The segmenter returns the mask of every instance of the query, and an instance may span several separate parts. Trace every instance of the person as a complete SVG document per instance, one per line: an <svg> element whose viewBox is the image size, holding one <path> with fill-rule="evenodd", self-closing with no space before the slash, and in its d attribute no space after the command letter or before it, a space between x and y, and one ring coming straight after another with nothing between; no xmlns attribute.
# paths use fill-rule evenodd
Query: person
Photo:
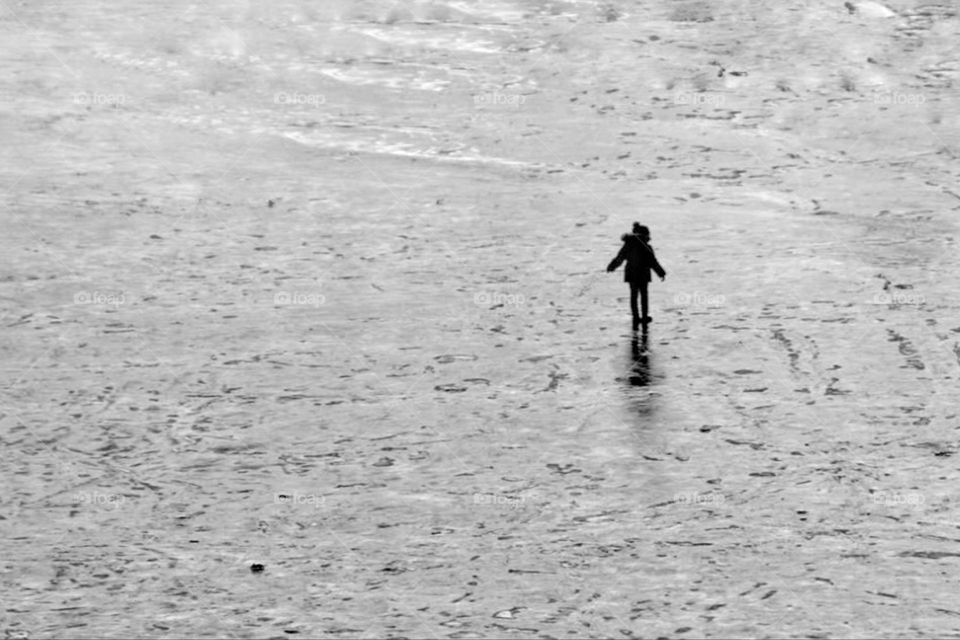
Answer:
<svg viewBox="0 0 960 640"><path fill-rule="evenodd" d="M648 285L651 280L650 270L654 270L663 282L666 273L659 263L652 248L649 243L650 233L648 227L635 222L632 229L633 234L623 234L622 239L624 244L617 255L609 264L607 268L607 272L614 272L625 260L624 279L630 286L630 302L633 321L633 330L637 329L641 323L645 325L653 320L648 314ZM641 301L642 317L638 312L637 303L638 293Z"/></svg>

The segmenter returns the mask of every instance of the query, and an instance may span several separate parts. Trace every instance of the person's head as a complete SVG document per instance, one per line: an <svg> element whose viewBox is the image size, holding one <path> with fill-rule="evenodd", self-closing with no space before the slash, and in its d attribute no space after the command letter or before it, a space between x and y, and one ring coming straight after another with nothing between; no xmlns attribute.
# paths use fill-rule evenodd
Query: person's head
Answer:
<svg viewBox="0 0 960 640"><path fill-rule="evenodd" d="M647 241L650 237L650 232L648 227L637 222L634 222L633 227L633 233L642 239Z"/></svg>

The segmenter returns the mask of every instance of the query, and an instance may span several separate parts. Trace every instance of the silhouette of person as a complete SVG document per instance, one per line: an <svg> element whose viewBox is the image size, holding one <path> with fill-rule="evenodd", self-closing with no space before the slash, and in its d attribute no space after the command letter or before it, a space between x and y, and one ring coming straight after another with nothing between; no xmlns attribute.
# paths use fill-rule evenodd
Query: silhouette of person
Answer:
<svg viewBox="0 0 960 640"><path fill-rule="evenodd" d="M641 323L645 325L653 319L648 314L648 285L651 280L650 270L654 270L663 282L666 273L659 263L649 242L651 233L647 227L635 222L632 229L633 234L623 234L622 239L624 244L617 255L610 263L607 268L607 272L612 272L625 261L624 279L630 286L630 302L633 321L633 330L637 329ZM641 300L642 316L638 313L637 304L638 293Z"/></svg>

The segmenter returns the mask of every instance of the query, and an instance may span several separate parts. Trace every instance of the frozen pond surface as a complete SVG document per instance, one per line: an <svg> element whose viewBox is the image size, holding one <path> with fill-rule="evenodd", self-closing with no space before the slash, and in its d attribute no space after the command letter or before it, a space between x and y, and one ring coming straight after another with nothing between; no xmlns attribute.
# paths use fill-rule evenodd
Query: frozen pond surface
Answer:
<svg viewBox="0 0 960 640"><path fill-rule="evenodd" d="M9 5L2 14L4 222L0 295L3 336L2 628L7 637L682 637L907 637L960 635L960 523L956 496L960 319L957 286L960 18L948 2L713 2L324 2L106 3L91 1ZM633 219L647 224L668 278L651 284L653 322L647 335L631 335L623 277L603 271Z"/></svg>

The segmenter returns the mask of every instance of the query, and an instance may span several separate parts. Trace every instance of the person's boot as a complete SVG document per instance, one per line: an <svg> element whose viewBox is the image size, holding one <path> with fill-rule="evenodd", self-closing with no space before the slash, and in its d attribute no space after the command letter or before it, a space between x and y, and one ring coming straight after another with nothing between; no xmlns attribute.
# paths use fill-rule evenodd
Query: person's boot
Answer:
<svg viewBox="0 0 960 640"><path fill-rule="evenodd" d="M642 319L642 323L645 325L653 321L651 316L646 316Z"/></svg>

